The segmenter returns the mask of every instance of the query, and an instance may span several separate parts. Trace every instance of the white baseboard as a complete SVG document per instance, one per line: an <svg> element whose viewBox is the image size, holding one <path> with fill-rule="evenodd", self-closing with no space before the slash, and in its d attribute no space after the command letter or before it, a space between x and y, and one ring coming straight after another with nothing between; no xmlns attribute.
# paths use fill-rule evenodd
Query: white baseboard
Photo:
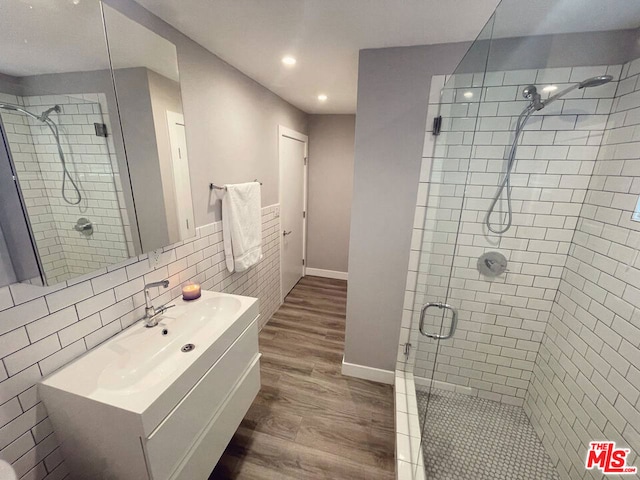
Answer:
<svg viewBox="0 0 640 480"><path fill-rule="evenodd" d="M376 382L393 385L395 381L395 375L393 371L391 371L355 364L345 362L343 357L342 366L342 373L343 375Z"/></svg>
<svg viewBox="0 0 640 480"><path fill-rule="evenodd" d="M348 280L348 272L344 272L328 270L312 268L307 267L305 270L306 275L328 278L343 280Z"/></svg>

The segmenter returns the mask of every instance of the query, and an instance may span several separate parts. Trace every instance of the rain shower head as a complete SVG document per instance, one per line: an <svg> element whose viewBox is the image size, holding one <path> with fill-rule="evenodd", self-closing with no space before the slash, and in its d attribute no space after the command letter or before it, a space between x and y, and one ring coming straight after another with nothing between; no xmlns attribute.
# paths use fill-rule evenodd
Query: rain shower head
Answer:
<svg viewBox="0 0 640 480"><path fill-rule="evenodd" d="M580 82L578 89L586 88L600 86L609 82L614 78L610 75L601 75L603 76L598 76L586 79Z"/></svg>

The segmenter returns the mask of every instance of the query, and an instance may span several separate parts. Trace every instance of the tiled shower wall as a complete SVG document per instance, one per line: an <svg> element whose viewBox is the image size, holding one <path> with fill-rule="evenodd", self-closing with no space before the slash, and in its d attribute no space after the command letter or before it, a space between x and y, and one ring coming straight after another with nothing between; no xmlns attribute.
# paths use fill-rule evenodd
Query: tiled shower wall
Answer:
<svg viewBox="0 0 640 480"><path fill-rule="evenodd" d="M258 265L245 272L231 274L226 270L222 242L221 221L198 228L196 237L164 249L162 265L152 270L145 255L101 270L85 278L46 288L17 284L0 289L0 438L0 458L11 463L21 478L53 480L64 478L67 472L56 438L44 407L37 397L35 384L41 378L106 340L141 318L144 313L143 284L165 278L170 280L170 289L163 291L156 289L152 293L156 305L168 303L181 295L181 284L188 281L198 282L206 289L256 297L260 299L260 328L264 325L280 304L280 244L278 206L273 205L262 209L263 258Z"/></svg>
<svg viewBox="0 0 640 480"><path fill-rule="evenodd" d="M45 124L20 113L1 111L7 134L42 261L49 283L54 284L124 260L133 254L129 223L123 201L117 166L111 139L95 136L94 123L106 123L111 132L108 113L102 115L102 109L107 107L104 94L86 94L74 96L51 95L41 96L2 96L8 101L22 105L37 114L58 103L62 109L62 113L53 113L49 116L58 124L62 144L69 170L81 189L83 200L79 205L69 205L61 198L62 167L53 135ZM74 230L73 226L80 217L88 218L94 225L94 232L89 238ZM67 179L67 196L73 201L77 198L73 187Z"/></svg>
<svg viewBox="0 0 640 480"><path fill-rule="evenodd" d="M401 344L409 338L415 353L414 374L418 383L421 378L432 378L442 386L490 399L518 405L523 404L538 352L598 152L622 67L618 66L587 67L488 72L483 80L482 74L458 74L451 77L440 94L444 79L433 78L428 125L439 107L443 120L442 132L433 146L432 134L427 130L415 223ZM531 116L522 136L512 177L513 227L503 235L490 234L484 225L484 219L503 172L517 117L527 104L521 93L525 85L534 84L540 89L553 84L559 91L577 81L607 72L617 80L598 88L577 90ZM441 341L434 374L435 342L418 334L417 330L420 307L427 302L442 302L446 300L459 311L458 327L453 339ZM494 278L481 276L476 267L478 256L492 250L501 252L509 261L507 274ZM426 328L436 333L442 317L433 314L427 318ZM493 215L493 223L500 221L500 215ZM498 210L504 211L505 204L498 204ZM411 356L404 365L414 364Z"/></svg>
<svg viewBox="0 0 640 480"><path fill-rule="evenodd" d="M628 464L640 466L640 266L640 224L631 220L640 192L640 59L625 65L596 165L589 187L554 305L545 331L525 405L525 409L551 457L557 464L561 478L585 478L584 461L589 441L611 440L631 449L632 455ZM602 478L593 471L592 478Z"/></svg>

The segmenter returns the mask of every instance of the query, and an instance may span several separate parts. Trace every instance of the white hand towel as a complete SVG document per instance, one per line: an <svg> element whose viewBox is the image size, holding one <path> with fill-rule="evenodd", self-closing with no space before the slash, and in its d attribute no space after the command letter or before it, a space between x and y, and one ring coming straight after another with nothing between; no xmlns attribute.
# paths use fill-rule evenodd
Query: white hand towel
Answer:
<svg viewBox="0 0 640 480"><path fill-rule="evenodd" d="M226 265L230 272L242 272L257 263L262 257L262 235L260 182L251 182L241 184L227 185L222 202L223 241Z"/></svg>

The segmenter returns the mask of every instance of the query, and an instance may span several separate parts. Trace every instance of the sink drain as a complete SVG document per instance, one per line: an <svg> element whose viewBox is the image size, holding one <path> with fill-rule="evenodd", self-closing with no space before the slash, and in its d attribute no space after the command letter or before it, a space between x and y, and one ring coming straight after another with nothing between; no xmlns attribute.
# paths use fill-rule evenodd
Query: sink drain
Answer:
<svg viewBox="0 0 640 480"><path fill-rule="evenodd" d="M195 349L195 345L190 343L185 345L181 348L182 353L183 352L189 352Z"/></svg>

